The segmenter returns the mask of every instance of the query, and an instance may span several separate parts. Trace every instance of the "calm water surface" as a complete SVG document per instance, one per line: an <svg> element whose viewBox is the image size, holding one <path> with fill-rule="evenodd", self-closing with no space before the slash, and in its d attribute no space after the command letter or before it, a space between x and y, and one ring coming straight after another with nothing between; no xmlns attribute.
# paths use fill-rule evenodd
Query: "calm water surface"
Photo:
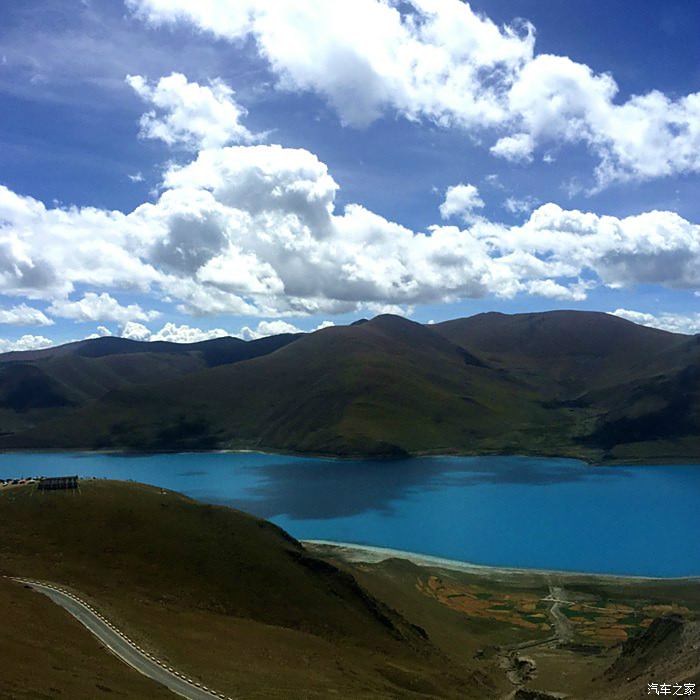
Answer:
<svg viewBox="0 0 700 700"><path fill-rule="evenodd" d="M202 501L231 505L274 521L298 538L334 540L394 548L487 565L657 576L700 576L700 465L676 466L590 467L576 460L515 457L438 457L393 461L340 461L251 453L180 454L136 456L93 454L21 454L0 454L0 477L11 478L40 474L45 476L73 474L137 481L177 490Z"/></svg>

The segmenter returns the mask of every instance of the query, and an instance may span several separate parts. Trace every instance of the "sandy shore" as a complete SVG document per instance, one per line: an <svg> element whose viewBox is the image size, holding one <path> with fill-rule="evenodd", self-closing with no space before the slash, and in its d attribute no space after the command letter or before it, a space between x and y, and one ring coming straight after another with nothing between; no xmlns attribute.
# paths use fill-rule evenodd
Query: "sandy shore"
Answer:
<svg viewBox="0 0 700 700"><path fill-rule="evenodd" d="M684 577L666 578L628 575L604 574L568 571L488 566L395 549L350 543L320 540L302 540L303 545L309 545L311 549L325 550L349 562L377 563L390 559L403 559L419 566L433 567L496 578L500 577L547 576L565 577L569 579L592 579L614 583L627 582L700 582L700 577Z"/></svg>

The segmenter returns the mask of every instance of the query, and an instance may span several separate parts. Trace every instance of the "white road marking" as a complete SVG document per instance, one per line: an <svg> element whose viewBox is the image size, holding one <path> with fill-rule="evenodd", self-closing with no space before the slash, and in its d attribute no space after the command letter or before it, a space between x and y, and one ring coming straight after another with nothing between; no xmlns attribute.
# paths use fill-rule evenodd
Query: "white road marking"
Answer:
<svg viewBox="0 0 700 700"><path fill-rule="evenodd" d="M34 585L39 589L45 589L54 593L60 593L92 615L95 619L113 632L133 652L158 666L160 670L172 676L176 679L184 682L202 692L197 695L197 699L205 692L209 697L220 698L227 698L223 694L217 693L183 675L156 658L150 652L145 652L123 633L85 601L70 593L66 590L53 585L32 580L17 577L3 576L19 583ZM83 620L73 615L107 648L125 663L143 675L150 677L157 682L164 683L146 673L143 669L136 666L113 646L108 639L103 638L99 633ZM169 690L184 697L191 697L166 684ZM69 614L73 614L71 610L66 609Z"/></svg>

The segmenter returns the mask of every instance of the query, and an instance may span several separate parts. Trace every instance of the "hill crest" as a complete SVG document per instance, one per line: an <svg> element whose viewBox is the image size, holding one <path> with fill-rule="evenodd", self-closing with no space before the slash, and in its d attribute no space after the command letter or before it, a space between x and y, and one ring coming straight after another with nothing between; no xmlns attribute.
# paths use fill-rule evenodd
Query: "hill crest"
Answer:
<svg viewBox="0 0 700 700"><path fill-rule="evenodd" d="M65 447L160 450L260 448L341 456L399 456L411 453L519 453L575 456L590 460L679 460L700 457L700 341L693 337L643 327L611 315L596 312L558 311L511 315L488 313L427 326L395 315L381 315L359 324L329 327L299 336L275 336L250 342L224 338L177 348L155 346L155 352L132 352L152 345L127 343L128 352L99 353L122 346L113 342L64 347L23 362L0 362L0 447ZM39 400L26 401L24 394L31 391Z"/></svg>

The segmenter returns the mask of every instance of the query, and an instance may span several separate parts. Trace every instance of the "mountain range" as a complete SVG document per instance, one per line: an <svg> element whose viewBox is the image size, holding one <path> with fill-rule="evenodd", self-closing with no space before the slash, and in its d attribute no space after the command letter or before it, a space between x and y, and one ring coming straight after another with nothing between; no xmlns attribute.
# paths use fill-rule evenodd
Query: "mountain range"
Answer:
<svg viewBox="0 0 700 700"><path fill-rule="evenodd" d="M0 354L0 449L55 448L150 450L261 449L341 456L402 456L419 453L574 455L594 462L679 461L700 458L700 337L677 334L642 326L604 312L554 311L509 315L491 312L426 326L391 314L303 334L281 335L247 342L236 338L221 338L193 344L133 341L109 336L37 351Z"/></svg>

